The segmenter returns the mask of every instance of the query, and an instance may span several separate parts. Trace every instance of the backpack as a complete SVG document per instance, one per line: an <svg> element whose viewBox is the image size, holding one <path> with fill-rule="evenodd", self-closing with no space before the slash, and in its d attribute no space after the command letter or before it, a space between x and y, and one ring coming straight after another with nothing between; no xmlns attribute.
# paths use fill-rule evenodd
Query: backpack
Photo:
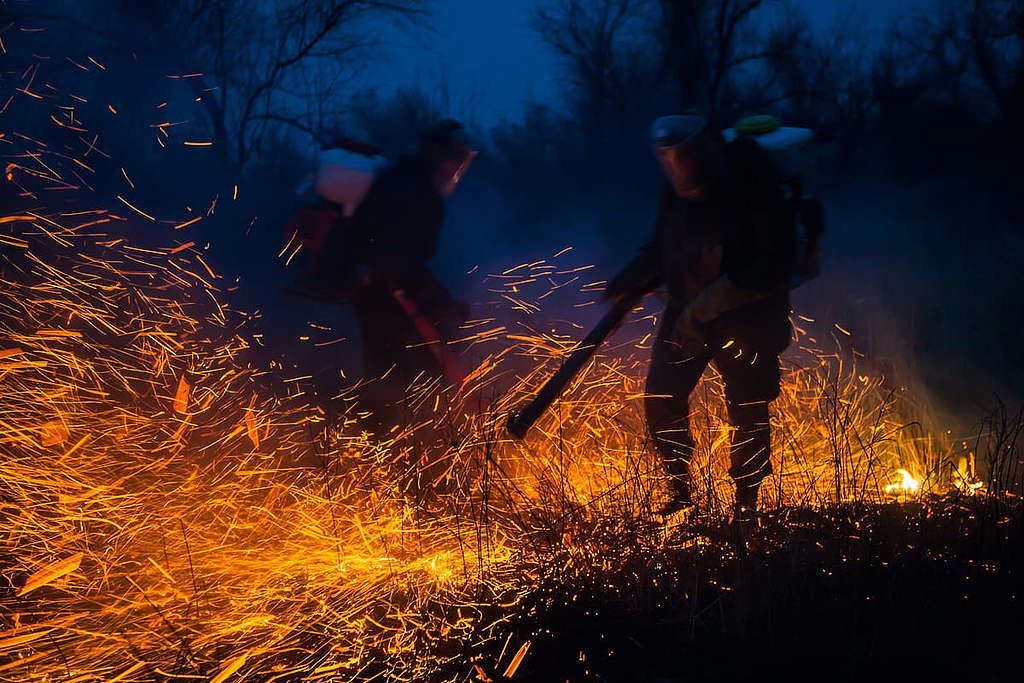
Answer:
<svg viewBox="0 0 1024 683"><path fill-rule="evenodd" d="M374 146L347 139L341 139L320 153L318 169L297 189L300 205L286 224L283 233L284 247L281 255L293 255L301 248L306 249L314 261L320 257L333 231L344 230L366 196L377 175L387 162Z"/></svg>
<svg viewBox="0 0 1024 683"><path fill-rule="evenodd" d="M730 143L743 136L751 140L767 153L778 176L783 196L794 204L792 214L795 220L795 242L794 269L791 287L796 287L820 275L820 261L821 241L824 231L824 209L820 199L804 194L800 178L809 164L814 133L808 128L782 126L780 120L773 116L761 115L742 119L733 127L722 132L725 142Z"/></svg>

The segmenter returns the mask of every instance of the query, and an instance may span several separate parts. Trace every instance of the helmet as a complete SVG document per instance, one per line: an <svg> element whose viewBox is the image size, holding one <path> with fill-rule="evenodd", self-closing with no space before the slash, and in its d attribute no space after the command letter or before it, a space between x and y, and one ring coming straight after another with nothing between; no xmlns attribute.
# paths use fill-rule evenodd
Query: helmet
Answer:
<svg viewBox="0 0 1024 683"><path fill-rule="evenodd" d="M652 137L657 157L672 187L679 196L691 199L701 199L705 197L709 189L721 176L721 159L716 138L712 133L707 119L695 113L687 113L662 117L656 120L652 127Z"/></svg>
<svg viewBox="0 0 1024 683"><path fill-rule="evenodd" d="M453 195L465 173L478 153L465 131L463 125L457 121L446 119L436 124L420 135L421 143L421 152L430 165L435 189L443 196Z"/></svg>

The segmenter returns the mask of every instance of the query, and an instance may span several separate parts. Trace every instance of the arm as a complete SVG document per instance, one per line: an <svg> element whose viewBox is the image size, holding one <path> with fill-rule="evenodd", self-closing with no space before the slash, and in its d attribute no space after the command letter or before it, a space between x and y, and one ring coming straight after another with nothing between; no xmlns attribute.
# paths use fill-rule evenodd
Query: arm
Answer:
<svg viewBox="0 0 1024 683"><path fill-rule="evenodd" d="M797 212L799 208L798 202L784 197L779 185L773 183L770 177L761 182L751 182L740 199L741 214L738 229L733 235L729 258L725 266L724 272L731 282L741 289L768 294L788 289L795 269Z"/></svg>
<svg viewBox="0 0 1024 683"><path fill-rule="evenodd" d="M771 292L764 292L741 288L731 281L728 276L721 276L699 293L688 307L686 313L682 318L688 322L690 318L700 323L706 323L725 313L768 296Z"/></svg>
<svg viewBox="0 0 1024 683"><path fill-rule="evenodd" d="M638 249L637 254L609 283L604 292L604 297L608 300L617 302L635 296L644 296L657 287L662 281L660 258L656 246L657 241L653 240Z"/></svg>
<svg viewBox="0 0 1024 683"><path fill-rule="evenodd" d="M707 322L727 312L789 288L795 271L796 226L798 203L784 196L772 167L757 157L759 150L752 148L737 150L743 158L739 167L737 186L741 189L736 198L740 212L738 226L727 239L727 258L723 265L723 275L702 291L692 303L690 313L696 322Z"/></svg>
<svg viewBox="0 0 1024 683"><path fill-rule="evenodd" d="M690 305L690 313L697 322L706 323L730 311L789 288L793 273L793 243L789 235L792 231L792 226L783 226L786 217L767 217L764 223L756 224L751 244L747 248L748 254L730 267L725 269L725 273L701 291Z"/></svg>
<svg viewBox="0 0 1024 683"><path fill-rule="evenodd" d="M792 225L784 215L764 216L764 220L755 222L750 244L744 247L745 255L725 269L725 273L701 291L691 304L693 319L702 323L712 320L727 312L789 288L794 271Z"/></svg>

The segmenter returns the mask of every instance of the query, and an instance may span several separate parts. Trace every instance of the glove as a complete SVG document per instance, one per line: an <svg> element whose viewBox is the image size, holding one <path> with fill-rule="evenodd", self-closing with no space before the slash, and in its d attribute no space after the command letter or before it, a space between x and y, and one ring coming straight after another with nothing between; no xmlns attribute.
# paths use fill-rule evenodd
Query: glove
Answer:
<svg viewBox="0 0 1024 683"><path fill-rule="evenodd" d="M692 302L681 312L676 321L674 331L674 339L684 348L691 349L702 348L706 343L706 326L696 319L696 310Z"/></svg>

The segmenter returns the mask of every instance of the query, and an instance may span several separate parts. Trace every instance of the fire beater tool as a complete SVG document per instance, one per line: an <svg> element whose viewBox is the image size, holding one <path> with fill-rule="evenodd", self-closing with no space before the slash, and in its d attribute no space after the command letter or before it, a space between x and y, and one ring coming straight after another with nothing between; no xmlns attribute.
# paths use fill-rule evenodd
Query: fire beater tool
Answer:
<svg viewBox="0 0 1024 683"><path fill-rule="evenodd" d="M506 425L510 434L517 439L523 439L531 427L554 401L560 396L566 386L579 372L609 335L619 326L626 315L636 307L643 294L625 297L616 302L579 344L578 348L567 357L559 369L543 386L529 403L511 415Z"/></svg>

